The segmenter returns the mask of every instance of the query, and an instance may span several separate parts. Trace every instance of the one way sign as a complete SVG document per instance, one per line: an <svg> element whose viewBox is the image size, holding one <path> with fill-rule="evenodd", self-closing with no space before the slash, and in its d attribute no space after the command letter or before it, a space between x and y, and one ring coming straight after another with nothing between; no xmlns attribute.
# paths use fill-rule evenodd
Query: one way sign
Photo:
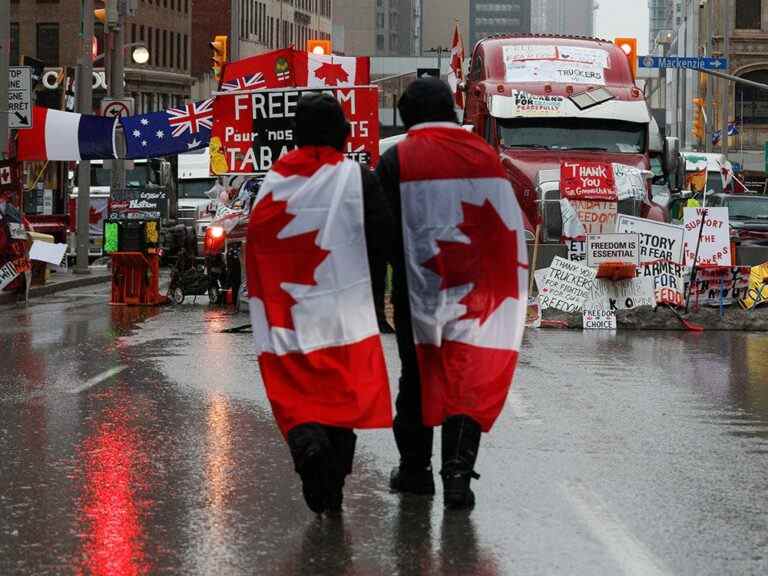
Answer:
<svg viewBox="0 0 768 576"><path fill-rule="evenodd" d="M9 69L8 101L9 129L28 129L32 128L31 84L31 67L11 66Z"/></svg>

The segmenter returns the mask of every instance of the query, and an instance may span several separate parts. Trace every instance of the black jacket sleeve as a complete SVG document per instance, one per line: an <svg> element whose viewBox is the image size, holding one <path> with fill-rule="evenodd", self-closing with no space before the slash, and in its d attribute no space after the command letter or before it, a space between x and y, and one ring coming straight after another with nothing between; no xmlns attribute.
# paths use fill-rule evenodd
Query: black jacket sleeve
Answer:
<svg viewBox="0 0 768 576"><path fill-rule="evenodd" d="M364 222L366 242L368 255L375 307L380 323L384 320L384 293L385 289L387 264L391 261L391 250L393 234L393 222L388 201L383 195L377 176L365 166L361 166L363 189Z"/></svg>

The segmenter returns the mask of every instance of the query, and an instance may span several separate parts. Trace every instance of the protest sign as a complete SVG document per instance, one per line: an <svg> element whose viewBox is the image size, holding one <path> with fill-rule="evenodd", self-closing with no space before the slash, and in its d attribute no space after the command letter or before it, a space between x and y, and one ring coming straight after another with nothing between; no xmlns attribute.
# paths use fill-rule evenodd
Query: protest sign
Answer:
<svg viewBox="0 0 768 576"><path fill-rule="evenodd" d="M564 242L568 249L568 260L573 261L582 262L586 260L586 241L582 240L568 239Z"/></svg>
<svg viewBox="0 0 768 576"><path fill-rule="evenodd" d="M655 299L657 304L665 304L680 307L685 305L684 293L686 270L684 266L673 262L665 261L644 263L640 268L640 277L648 277L652 279Z"/></svg>
<svg viewBox="0 0 768 576"><path fill-rule="evenodd" d="M616 231L620 233L637 233L640 237L640 263L654 262L660 260L673 262L679 264L683 264L683 254L685 230L683 226L679 226L621 214L617 218Z"/></svg>
<svg viewBox="0 0 768 576"><path fill-rule="evenodd" d="M701 268L697 271L695 284L690 288L691 300L694 304L708 306L730 305L745 298L749 288L752 269L748 266L710 266ZM688 278L685 283L690 283Z"/></svg>
<svg viewBox="0 0 768 576"><path fill-rule="evenodd" d="M617 163L613 163L612 167L617 197L618 201L633 199L643 200L646 196L647 191L645 178L642 171L638 168Z"/></svg>
<svg viewBox="0 0 768 576"><path fill-rule="evenodd" d="M588 330L617 330L617 321L615 312L602 310L586 310L585 308L583 315L583 329Z"/></svg>
<svg viewBox="0 0 768 576"><path fill-rule="evenodd" d="M602 234L600 235L591 235L587 236L586 250L586 264L590 267L598 267L602 264L609 263L622 263L633 264L638 267L640 262L639 239L638 234Z"/></svg>
<svg viewBox="0 0 768 576"><path fill-rule="evenodd" d="M640 277L627 280L615 281L598 279L593 282L592 292L584 305L584 309L595 310L605 310L609 311L634 309L643 306L655 307L656 303L653 286L653 279L646 277Z"/></svg>
<svg viewBox="0 0 768 576"><path fill-rule="evenodd" d="M586 235L614 233L615 229L618 212L618 207L617 202L612 201L577 200L572 202L576 211L578 219L584 229Z"/></svg>
<svg viewBox="0 0 768 576"><path fill-rule="evenodd" d="M545 283L546 294L540 294L540 302L542 309L553 308L571 313L575 313L580 311L586 298L590 295L592 284L596 276L596 271L578 263L569 261L560 257L555 257L547 275Z"/></svg>
<svg viewBox="0 0 768 576"><path fill-rule="evenodd" d="M616 201L617 197L615 186L613 167L610 163L598 162L563 162L561 166L560 187L561 196L573 200L591 200Z"/></svg>
<svg viewBox="0 0 768 576"><path fill-rule="evenodd" d="M344 152L351 159L372 165L378 161L379 124L378 113L378 87L361 87L319 90L305 89L283 89L217 94L214 106L214 122L209 150L211 155L211 169L214 174L257 174L267 172L281 155L295 148L295 137L293 125L298 102L302 95L309 92L326 92L336 96L351 126L351 133Z"/></svg>
<svg viewBox="0 0 768 576"><path fill-rule="evenodd" d="M20 274L29 270L29 262L23 258L19 258L14 260L9 261L0 268L0 290L3 290L7 286Z"/></svg>
<svg viewBox="0 0 768 576"><path fill-rule="evenodd" d="M562 235L563 239L568 239L583 238L586 234L584 227L580 221L574 203L566 198L561 198L560 201L562 225Z"/></svg>
<svg viewBox="0 0 768 576"><path fill-rule="evenodd" d="M549 272L549 268L543 268L535 271L534 274L534 280L539 294L543 294L546 293L546 279Z"/></svg>
<svg viewBox="0 0 768 576"><path fill-rule="evenodd" d="M66 252L67 248L67 244L51 243L39 241L33 241L29 254L29 259L48 263L56 266L60 265Z"/></svg>
<svg viewBox="0 0 768 576"><path fill-rule="evenodd" d="M768 303L768 262L758 266L752 267L751 270L749 285L746 296L740 301L740 305L745 309L750 309L763 304Z"/></svg>
<svg viewBox="0 0 768 576"><path fill-rule="evenodd" d="M684 210L685 245L684 252L686 265L693 265L695 256L700 227L702 220L702 215L706 214L699 249L697 264L724 266L732 266L732 259L730 241L729 211L728 207L705 208L686 208Z"/></svg>

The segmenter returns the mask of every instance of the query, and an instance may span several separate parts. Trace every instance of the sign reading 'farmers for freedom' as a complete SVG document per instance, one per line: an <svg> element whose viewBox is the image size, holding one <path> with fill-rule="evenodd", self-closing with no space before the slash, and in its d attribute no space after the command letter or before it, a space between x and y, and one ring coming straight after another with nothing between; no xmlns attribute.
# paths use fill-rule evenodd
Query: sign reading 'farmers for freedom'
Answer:
<svg viewBox="0 0 768 576"><path fill-rule="evenodd" d="M661 260L654 262L644 263L640 269L640 276L645 277L652 278L655 297L657 304L666 304L676 306L684 306L684 286L686 271L683 265L673 262Z"/></svg>
<svg viewBox="0 0 768 576"><path fill-rule="evenodd" d="M295 89L264 90L217 95L214 106L214 123L210 145L211 169L214 174L255 174L267 172L281 155L295 148L294 120L299 99L307 92L326 92L336 96L351 126L351 134L344 154L354 160L375 165L378 159L379 124L378 115L378 89L374 87L356 87L323 90Z"/></svg>
<svg viewBox="0 0 768 576"><path fill-rule="evenodd" d="M560 257L555 257L549 269L545 282L545 289L540 295L541 308L545 309L550 307L570 313L580 312L585 301L591 293L596 271L580 264Z"/></svg>
<svg viewBox="0 0 768 576"><path fill-rule="evenodd" d="M621 214L617 218L616 231L620 233L637 233L640 237L640 259L641 263L660 261L667 261L682 265L685 230L683 226L679 226Z"/></svg>
<svg viewBox="0 0 768 576"><path fill-rule="evenodd" d="M732 260L730 241L729 209L725 207L717 207L713 208L684 208L685 248L685 263L690 266L694 263L699 233L703 215L705 215L699 248L697 264L706 264L724 266L732 266Z"/></svg>
<svg viewBox="0 0 768 576"><path fill-rule="evenodd" d="M587 236L586 262L589 267L598 267L602 264L607 263L630 263L638 266L640 262L639 242L639 238L637 234L603 234Z"/></svg>

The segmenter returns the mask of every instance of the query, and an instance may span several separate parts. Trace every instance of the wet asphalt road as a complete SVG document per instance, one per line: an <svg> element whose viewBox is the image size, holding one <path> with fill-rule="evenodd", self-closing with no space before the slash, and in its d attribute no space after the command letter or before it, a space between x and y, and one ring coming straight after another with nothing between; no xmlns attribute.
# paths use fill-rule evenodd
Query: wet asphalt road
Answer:
<svg viewBox="0 0 768 576"><path fill-rule="evenodd" d="M27 308L0 309L0 575L82 574L97 575L182 574L460 574L709 575L768 574L768 335L529 332L513 394L494 432L483 440L479 461L478 506L471 515L443 512L440 502L389 494L385 480L397 457L388 431L361 432L354 476L348 482L343 520L317 519L305 508L287 450L272 421L247 335L220 334L221 329L248 322L200 304L154 310L109 308L106 288L49 297ZM392 380L397 374L393 340L386 338Z"/></svg>

